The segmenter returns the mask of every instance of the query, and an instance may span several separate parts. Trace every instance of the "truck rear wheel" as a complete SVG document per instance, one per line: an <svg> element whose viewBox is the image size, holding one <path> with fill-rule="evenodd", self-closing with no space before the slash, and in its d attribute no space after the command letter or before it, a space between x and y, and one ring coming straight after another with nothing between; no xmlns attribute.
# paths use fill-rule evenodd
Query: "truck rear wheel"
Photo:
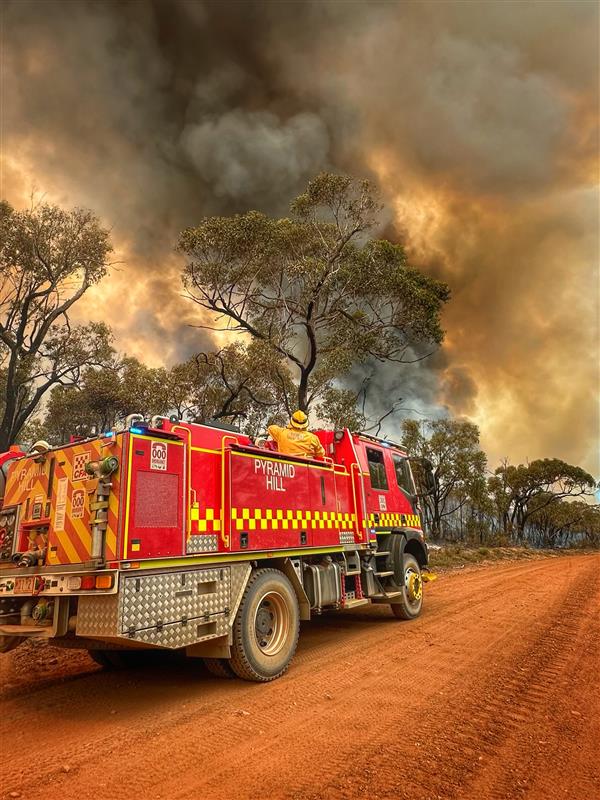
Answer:
<svg viewBox="0 0 600 800"><path fill-rule="evenodd" d="M398 618L406 620L413 619L419 615L421 611L423 599L423 586L420 567L415 557L405 552L403 560L403 569L404 579L398 589L402 591L402 597L400 601L391 605L392 612Z"/></svg>
<svg viewBox="0 0 600 800"><path fill-rule="evenodd" d="M15 648L24 641L24 637L16 636L11 636L2 634L0 637L0 653L5 653L10 651Z"/></svg>
<svg viewBox="0 0 600 800"><path fill-rule="evenodd" d="M120 670L142 666L147 656L147 651L143 650L128 650L90 649L88 652L91 658L99 665L107 669Z"/></svg>
<svg viewBox="0 0 600 800"><path fill-rule="evenodd" d="M249 580L233 625L233 637L231 667L240 678L251 681L266 682L280 677L288 668L296 649L299 633L299 606L294 590L288 578L278 570L266 568L254 571Z"/></svg>
<svg viewBox="0 0 600 800"><path fill-rule="evenodd" d="M235 678L236 674L231 667L229 659L219 658L204 658L203 661L208 671L213 675L220 678L231 679Z"/></svg>
<svg viewBox="0 0 600 800"><path fill-rule="evenodd" d="M106 650L94 649L95 650L89 649L88 652L89 655L95 663L107 669L113 668L110 657L110 651Z"/></svg>

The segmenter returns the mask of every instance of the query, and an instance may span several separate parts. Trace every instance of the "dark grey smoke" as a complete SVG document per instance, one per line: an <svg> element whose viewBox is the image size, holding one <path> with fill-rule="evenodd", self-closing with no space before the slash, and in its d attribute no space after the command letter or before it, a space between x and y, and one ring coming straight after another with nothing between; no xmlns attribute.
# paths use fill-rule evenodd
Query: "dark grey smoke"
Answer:
<svg viewBox="0 0 600 800"><path fill-rule="evenodd" d="M454 296L446 314L447 344L439 356L416 367L381 372L381 399L399 380L407 403L429 413L467 414L480 424L492 457L562 456L598 471L598 193L598 5L590 2L352 2L257 3L205 2L9 2L3 5L3 155L2 192L19 206L35 187L60 203L92 206L112 227L123 263L100 299L123 348L169 361L186 356L206 342L206 334L185 325L198 320L195 309L179 296L178 263L171 250L179 230L204 215L256 208L284 214L289 200L318 169L331 168L377 177L393 214L389 230L404 240L415 263L450 282Z"/></svg>

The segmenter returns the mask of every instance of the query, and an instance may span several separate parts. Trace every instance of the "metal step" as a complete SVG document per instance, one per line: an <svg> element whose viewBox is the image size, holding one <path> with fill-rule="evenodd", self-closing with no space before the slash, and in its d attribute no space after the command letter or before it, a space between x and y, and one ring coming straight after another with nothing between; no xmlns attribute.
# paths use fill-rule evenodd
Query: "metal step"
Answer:
<svg viewBox="0 0 600 800"><path fill-rule="evenodd" d="M49 638L53 631L52 625L43 626L29 625L17 625L8 624L4 625L0 625L0 634L9 636L20 635L43 637Z"/></svg>
<svg viewBox="0 0 600 800"><path fill-rule="evenodd" d="M344 604L344 609L353 608L364 605L369 603L369 600L365 598L361 599L356 599L346 600Z"/></svg>
<svg viewBox="0 0 600 800"><path fill-rule="evenodd" d="M371 595L369 598L372 603L380 603L380 604L393 602L396 599L402 596L402 591L396 591L383 594Z"/></svg>
<svg viewBox="0 0 600 800"><path fill-rule="evenodd" d="M377 571L373 574L378 577L388 577L394 575L394 571L392 570L388 570L390 571Z"/></svg>

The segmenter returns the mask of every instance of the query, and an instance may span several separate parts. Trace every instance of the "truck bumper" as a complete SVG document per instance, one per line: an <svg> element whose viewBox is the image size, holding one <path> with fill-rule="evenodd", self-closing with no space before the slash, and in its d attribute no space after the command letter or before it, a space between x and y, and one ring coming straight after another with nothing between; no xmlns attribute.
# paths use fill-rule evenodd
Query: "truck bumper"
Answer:
<svg viewBox="0 0 600 800"><path fill-rule="evenodd" d="M101 570L94 574L113 577L111 589L85 591L69 588L77 585L76 573L39 575L26 571L12 572L0 579L0 637L20 642L27 638L56 638L69 636L70 640L91 640L117 646L139 646L175 649L191 647L213 639L223 639L228 637L251 571L251 565L246 562L188 569L123 572Z"/></svg>

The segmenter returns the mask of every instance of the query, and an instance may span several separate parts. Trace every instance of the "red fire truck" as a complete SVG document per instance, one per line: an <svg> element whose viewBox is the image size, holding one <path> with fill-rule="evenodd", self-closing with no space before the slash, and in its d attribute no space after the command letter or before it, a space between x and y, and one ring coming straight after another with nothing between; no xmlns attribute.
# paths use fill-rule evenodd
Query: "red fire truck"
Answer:
<svg viewBox="0 0 600 800"><path fill-rule="evenodd" d="M328 456L322 461L286 456L254 445L249 437L215 424L193 424L157 416L147 423L141 415L131 415L124 429L56 448L38 447L28 454L13 450L0 458L0 643L5 651L32 637L45 637L60 646L85 648L103 666L122 666L156 648L176 649L204 659L210 671L221 676L268 682L286 671L297 646L300 622L327 609L347 609L371 603L389 604L396 617L409 620L419 615L423 600L423 582L433 577L427 570L427 552L410 461L399 445L350 430L316 432Z"/></svg>

